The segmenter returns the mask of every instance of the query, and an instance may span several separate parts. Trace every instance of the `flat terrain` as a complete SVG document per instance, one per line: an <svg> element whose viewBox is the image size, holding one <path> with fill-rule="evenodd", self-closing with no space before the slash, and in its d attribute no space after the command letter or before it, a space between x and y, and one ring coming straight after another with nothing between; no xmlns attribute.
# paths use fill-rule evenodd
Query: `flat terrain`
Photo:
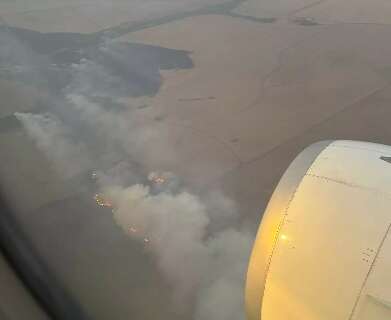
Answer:
<svg viewBox="0 0 391 320"><path fill-rule="evenodd" d="M313 142L330 139L350 139L391 144L391 41L391 4L386 0L269 0L227 1L222 0L100 1L35 1L33 5L26 1L0 1L0 181L15 207L20 210L22 223L33 227L36 235L43 227L50 231L39 240L40 245L70 286L81 286L76 293L89 304L97 306L92 313L108 318L105 302L113 296L120 296L113 304L120 315L136 311L140 319L157 319L156 310L146 306L146 301L157 300L162 319L183 319L182 315L173 313L166 298L158 296L167 289L167 283L158 279L152 263L131 241L117 234L110 215L90 223L94 216L103 213L83 197L92 191L82 183L89 178L95 162L82 174L64 180L51 162L31 140L19 121L13 115L15 111L42 114L52 111L65 118L78 122L60 108L69 90L109 104L110 110L124 110L125 121L112 120L113 136L119 132L130 142L127 146L137 162L137 151L147 149L141 165L147 173L161 167L177 174L184 184L205 192L221 187L238 205L242 220L255 232L270 195L287 166L301 150ZM14 48L5 46L2 37L11 31L31 45L42 43L38 57L25 54L15 57ZM68 234L62 230L57 233L57 217L72 211L63 223L75 233L75 241L84 245L75 254L72 241L63 243ZM129 123L148 128L142 134L153 137L145 147L134 131L117 131ZM118 262L133 275L144 268L141 279L129 279L123 269L111 273L108 261ZM33 66L38 66L54 80L45 85L36 85L41 80ZM92 140L98 151L114 150L110 143L99 136L98 141ZM46 240L58 236L54 245L64 247L64 263ZM85 127L74 125L75 138L90 138ZM127 306L125 291L134 286L132 303ZM90 260L97 261L90 279L82 277L91 266ZM103 282L109 285L108 291L102 290L98 274L107 275ZM86 60L105 68L102 74L86 64ZM110 54L119 55L122 65L113 63ZM104 235L103 228L109 228L115 236ZM129 247L133 254L125 257L122 253ZM70 35L50 34L54 32L74 32ZM36 217L40 215L45 216L41 225ZM9 66L10 57L19 59ZM122 249L110 251L111 245ZM151 289L155 284L160 290Z"/></svg>
<svg viewBox="0 0 391 320"><path fill-rule="evenodd" d="M247 16L252 16L261 18L270 17L277 17L279 18L288 16L310 7L317 5L321 1L317 0L287 0L265 1L249 0L245 1L236 8L234 12L240 14Z"/></svg>
<svg viewBox="0 0 391 320"><path fill-rule="evenodd" d="M350 0L346 1L336 0L284 0L268 1L248 0L238 5L234 12L241 15L261 18L270 17L285 19L291 19L297 17L308 17L315 18L317 22L328 23L360 23L383 24L389 24L391 20L390 16L391 8L390 2L386 0L375 0L371 1L361 0Z"/></svg>
<svg viewBox="0 0 391 320"><path fill-rule="evenodd" d="M369 2L364 0L354 0L346 1L330 0L328 1L316 1L314 5L310 5L302 8L298 11L294 12L294 15L312 17L321 22L328 23L352 23L375 24L391 24L391 3L386 0L374 0Z"/></svg>
<svg viewBox="0 0 391 320"><path fill-rule="evenodd" d="M134 24L148 20L152 20L185 11L190 11L198 9L208 5L223 3L225 0L154 0L150 1L136 0L129 1L119 0L108 1L96 0L71 0L66 2L59 0L39 0L34 2L22 0L10 1L4 0L0 2L0 22L23 28L44 32L67 32L88 33L102 30L123 23Z"/></svg>
<svg viewBox="0 0 391 320"><path fill-rule="evenodd" d="M376 115L378 98L387 94L390 81L388 69L391 62L389 55L391 46L382 41L390 31L389 26L361 25L302 26L291 23L264 24L226 16L204 16L196 17L131 34L126 39L164 46L191 50L195 68L189 71L167 74L163 86L151 103L156 103L159 111L167 115L167 125L172 122L188 126L225 147L231 157L222 156L222 160L213 157L213 150L199 154L201 159L187 170L191 171L203 162L211 164L216 160L220 169L207 174L238 195L243 206L249 206L255 219L279 177L297 152L314 141L325 139L358 139L389 143L387 119L380 115L372 130L362 130L368 126L356 111L366 105L370 114ZM185 98L203 97L214 96L214 100L186 101ZM192 37L188 36L191 29ZM375 136L373 130L378 130Z"/></svg>

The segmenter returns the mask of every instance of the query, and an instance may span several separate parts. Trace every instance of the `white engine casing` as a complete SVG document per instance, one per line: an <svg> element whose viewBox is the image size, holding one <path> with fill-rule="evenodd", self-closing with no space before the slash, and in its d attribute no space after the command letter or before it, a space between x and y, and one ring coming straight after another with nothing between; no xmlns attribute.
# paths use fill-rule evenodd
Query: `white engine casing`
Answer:
<svg viewBox="0 0 391 320"><path fill-rule="evenodd" d="M280 181L267 207L255 241L247 275L246 292L246 309L248 320L391 320L391 147L377 144L351 141L329 141L315 144L304 150L293 162Z"/></svg>

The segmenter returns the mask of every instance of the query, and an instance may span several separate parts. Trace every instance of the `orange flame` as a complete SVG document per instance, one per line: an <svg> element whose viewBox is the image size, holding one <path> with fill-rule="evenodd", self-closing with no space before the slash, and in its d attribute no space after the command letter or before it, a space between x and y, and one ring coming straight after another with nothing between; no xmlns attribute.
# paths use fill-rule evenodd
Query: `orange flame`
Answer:
<svg viewBox="0 0 391 320"><path fill-rule="evenodd" d="M112 208L113 207L113 203L108 199L106 198L101 194L95 194L94 199L99 206L104 207Z"/></svg>

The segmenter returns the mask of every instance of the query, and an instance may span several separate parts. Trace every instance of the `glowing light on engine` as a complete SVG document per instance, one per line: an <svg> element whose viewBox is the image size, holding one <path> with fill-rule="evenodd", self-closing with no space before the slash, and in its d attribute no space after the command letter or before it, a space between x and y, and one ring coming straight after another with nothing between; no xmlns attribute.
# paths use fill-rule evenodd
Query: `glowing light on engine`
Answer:
<svg viewBox="0 0 391 320"><path fill-rule="evenodd" d="M284 241L288 239L287 235L283 234L280 236L280 239Z"/></svg>

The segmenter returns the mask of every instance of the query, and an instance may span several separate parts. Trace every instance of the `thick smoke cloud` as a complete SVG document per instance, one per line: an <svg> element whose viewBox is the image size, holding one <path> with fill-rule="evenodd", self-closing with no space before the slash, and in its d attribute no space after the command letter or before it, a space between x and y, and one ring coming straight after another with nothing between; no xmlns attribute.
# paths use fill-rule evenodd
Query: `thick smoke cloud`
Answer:
<svg viewBox="0 0 391 320"><path fill-rule="evenodd" d="M155 256L160 269L165 277L173 284L175 294L174 298L178 306L188 303L193 299L196 306L194 319L199 320L237 320L243 318L243 290L244 278L251 241L251 236L243 231L227 227L215 233L207 234L207 229L215 210L222 210L227 207L226 202L230 199L220 199L221 207L217 203L212 206L208 206L197 196L184 191L176 194L162 192L156 195L151 194L149 187L136 185L125 189L121 188L110 188L105 192L114 202L115 206L114 217L117 223L131 236L142 241L148 240L147 250ZM225 220L223 216L219 216L220 220Z"/></svg>
<svg viewBox="0 0 391 320"><path fill-rule="evenodd" d="M170 142L170 133L168 127L156 122L152 124L144 120L139 116L135 114L134 110L126 110L120 113L105 110L102 106L88 99L86 96L68 93L66 97L71 109L78 115L79 119L83 121L84 125L88 126L100 144L105 146L105 153L112 154L116 152L120 152L150 170L164 168L176 163L176 158L177 154Z"/></svg>
<svg viewBox="0 0 391 320"><path fill-rule="evenodd" d="M195 192L191 182L185 185L175 174L167 173L165 184L157 188L150 180L157 174L151 171L161 172L176 166L181 155L172 142L173 131L158 122L150 123L137 116L132 106L124 105L123 109L107 108L97 97L113 104L118 103L115 89L123 80L102 62L87 57L71 63L68 83L56 96L61 102L56 101L45 114L15 113L16 118L22 123L26 132L65 179L93 169L101 193L113 203L113 219L130 237L145 244L145 249L154 259L161 273L173 288L173 300L178 310L192 306L194 320L239 320L244 318L243 305L244 282L252 236L240 226L239 211L234 202L218 190L210 190L207 194ZM130 77L136 65L128 62L132 57L126 55L124 50L113 49L106 43L95 48L104 48L104 54L110 57L116 66L131 67ZM156 86L156 74L151 77L146 76L141 69L135 76Z"/></svg>

